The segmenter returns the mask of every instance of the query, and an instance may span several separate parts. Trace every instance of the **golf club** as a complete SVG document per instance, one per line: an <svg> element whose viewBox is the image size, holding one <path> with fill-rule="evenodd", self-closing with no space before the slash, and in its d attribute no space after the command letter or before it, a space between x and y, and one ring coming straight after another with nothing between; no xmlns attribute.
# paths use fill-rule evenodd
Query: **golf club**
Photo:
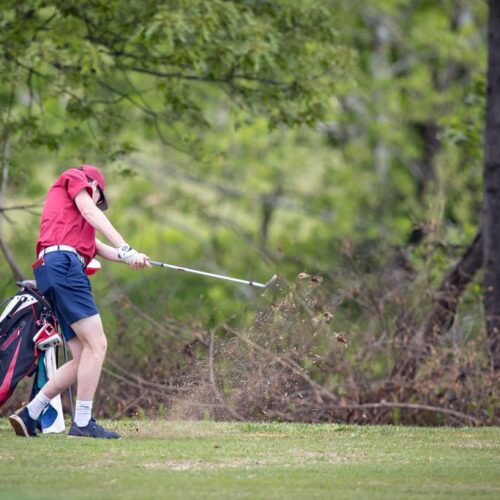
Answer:
<svg viewBox="0 0 500 500"><path fill-rule="evenodd" d="M231 277L217 274L210 273L202 271L170 264L164 263L158 261L150 260L150 264L153 266L161 267L192 273L215 278L247 285L262 288L266 288L277 280L277 274L273 275L272 278L265 283L261 283L254 281L250 281Z"/></svg>

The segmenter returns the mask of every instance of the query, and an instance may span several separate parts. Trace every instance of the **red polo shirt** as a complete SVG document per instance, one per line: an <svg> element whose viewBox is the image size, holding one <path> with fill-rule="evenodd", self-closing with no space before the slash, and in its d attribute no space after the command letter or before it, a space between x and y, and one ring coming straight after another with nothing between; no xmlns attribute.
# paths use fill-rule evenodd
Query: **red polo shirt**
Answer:
<svg viewBox="0 0 500 500"><path fill-rule="evenodd" d="M87 263L96 256L96 231L83 217L74 202L74 197L85 188L92 197L92 190L84 172L72 167L61 174L49 190L44 206L41 218L40 233L36 248L37 256L44 248L54 245L61 244L68 245L74 248L86 259Z"/></svg>

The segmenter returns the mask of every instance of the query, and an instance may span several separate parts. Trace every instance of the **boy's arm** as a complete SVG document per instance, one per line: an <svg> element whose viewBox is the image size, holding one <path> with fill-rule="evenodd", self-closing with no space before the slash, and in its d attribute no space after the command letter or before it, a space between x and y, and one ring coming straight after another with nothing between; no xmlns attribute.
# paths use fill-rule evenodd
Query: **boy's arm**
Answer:
<svg viewBox="0 0 500 500"><path fill-rule="evenodd" d="M100 241L100 240L96 238L96 248L97 254L107 260L118 262L124 262L118 256L117 249Z"/></svg>
<svg viewBox="0 0 500 500"><path fill-rule="evenodd" d="M118 256L117 249L113 247L102 242L96 238L96 246L97 254L105 259L116 262L126 262ZM137 257L136 261L128 264L133 268L151 267L150 261L150 257L142 253L137 253Z"/></svg>
<svg viewBox="0 0 500 500"><path fill-rule="evenodd" d="M82 216L99 232L104 236L117 248L126 245L126 241L114 227L106 216L95 204L86 190L82 190L75 196L74 201Z"/></svg>
<svg viewBox="0 0 500 500"><path fill-rule="evenodd" d="M86 221L107 238L115 247L115 248L105 244L96 239L97 253L106 259L119 262L125 262L133 268L148 267L152 267L149 262L150 258L145 254L139 253L129 247L123 238L100 209L96 205L86 190L82 190L74 198L75 204Z"/></svg>

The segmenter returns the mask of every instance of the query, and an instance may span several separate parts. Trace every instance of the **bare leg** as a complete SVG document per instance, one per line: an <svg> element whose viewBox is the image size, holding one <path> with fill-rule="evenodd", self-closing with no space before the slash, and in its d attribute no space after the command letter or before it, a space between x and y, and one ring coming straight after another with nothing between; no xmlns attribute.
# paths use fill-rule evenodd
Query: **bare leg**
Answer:
<svg viewBox="0 0 500 500"><path fill-rule="evenodd" d="M57 370L47 383L42 387L41 392L51 399L60 394L68 387L76 382L78 369L83 349L83 344L78 338L74 338L68 342L72 355L72 359L61 366Z"/></svg>
<svg viewBox="0 0 500 500"><path fill-rule="evenodd" d="M98 383L107 348L107 341L104 332L100 315L95 315L90 317L79 320L71 325L83 347L77 369L77 400L88 401L93 400Z"/></svg>
<svg viewBox="0 0 500 500"><path fill-rule="evenodd" d="M75 417L68 436L73 437L82 437L116 439L120 438L120 434L108 430L97 424L91 417L92 403L99 379L107 348L107 343L100 316L96 315L75 322L71 326L78 337L68 342L73 355L73 359L61 367L36 397L29 405L8 418L18 436L36 436L36 420L47 403L46 398L51 398L62 391L76 379L77 383L77 397Z"/></svg>

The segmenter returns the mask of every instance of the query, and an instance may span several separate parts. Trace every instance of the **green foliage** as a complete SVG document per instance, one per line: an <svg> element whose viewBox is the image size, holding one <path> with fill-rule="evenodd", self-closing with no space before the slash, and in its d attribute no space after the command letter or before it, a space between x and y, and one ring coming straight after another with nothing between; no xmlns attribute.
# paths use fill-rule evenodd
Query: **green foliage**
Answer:
<svg viewBox="0 0 500 500"><path fill-rule="evenodd" d="M95 151L105 158L113 160L130 152L130 145L120 142L119 134L127 120L141 121L167 142L182 145L183 140L172 136L172 126L203 129L209 125L202 106L210 87L227 96L240 108L268 115L271 124L312 124L325 116L329 106L324 96L334 92L336 78L349 60L350 50L336 45L336 33L330 11L315 2L300 4L284 1L271 3L228 1L148 1L134 6L124 0L81 2L56 0L45 2L33 0L21 4L4 1L0 26L0 74L2 78L0 98L13 111L8 120L12 144L32 147L44 146L50 151L61 149L76 140L81 152Z"/></svg>

